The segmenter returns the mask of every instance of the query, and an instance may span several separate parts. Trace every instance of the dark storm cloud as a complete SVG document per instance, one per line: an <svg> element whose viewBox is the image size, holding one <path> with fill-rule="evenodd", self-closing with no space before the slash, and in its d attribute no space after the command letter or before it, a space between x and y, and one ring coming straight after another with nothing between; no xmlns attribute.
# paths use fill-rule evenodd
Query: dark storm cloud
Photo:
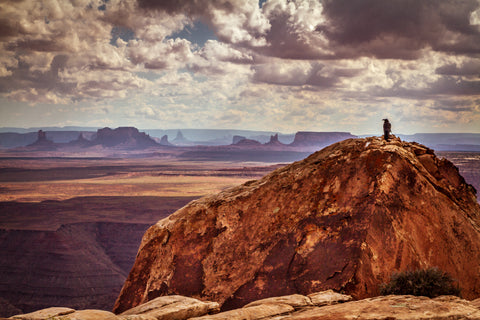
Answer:
<svg viewBox="0 0 480 320"><path fill-rule="evenodd" d="M370 93L375 96L386 97L396 97L408 99L430 99L443 96L480 96L480 81L476 80L467 80L451 76L445 76L435 81L427 84L426 88L418 89L404 87L401 82L389 88L376 87L370 88Z"/></svg>
<svg viewBox="0 0 480 320"><path fill-rule="evenodd" d="M59 71L63 69L68 61L68 57L65 55L56 55L53 59L48 70L44 71L32 71L29 64L20 62L17 68L13 70L12 75L5 77L0 77L0 92L6 93L21 88L28 88L38 90L48 90L63 94L70 93L75 85L72 83L66 83L60 80L58 75Z"/></svg>
<svg viewBox="0 0 480 320"><path fill-rule="evenodd" d="M480 6L478 0L457 0L453 1L417 0L323 0L323 7L327 22L317 27L317 31L325 34L339 55L352 57L359 56L374 56L378 58L395 58L414 59L420 55L420 50L430 47L437 51L463 54L468 53L480 53L480 33L478 27L470 24L471 13Z"/></svg>
<svg viewBox="0 0 480 320"><path fill-rule="evenodd" d="M53 52L65 50L65 47L61 44L55 39L33 39L29 40L23 39L19 39L18 41L7 44L7 50L13 51L22 50L32 51L45 52Z"/></svg>
<svg viewBox="0 0 480 320"><path fill-rule="evenodd" d="M480 77L480 61L471 60L464 63L459 66L455 63L445 65L440 67L435 70L437 74L446 75L452 75L473 76Z"/></svg>
<svg viewBox="0 0 480 320"><path fill-rule="evenodd" d="M470 112L474 111L475 105L476 104L477 106L480 102L479 100L475 101L467 100L447 99L449 100L444 100L436 101L434 107L437 110L442 110L456 112Z"/></svg>
<svg viewBox="0 0 480 320"><path fill-rule="evenodd" d="M195 1L189 0L160 0L162 1L154 0L138 0L138 4L140 8L147 9L152 10L150 9L160 10L164 11L170 14L176 14L199 15L205 14L209 9L213 7L222 10L226 12L232 12L234 8L234 2L226 0L199 0Z"/></svg>

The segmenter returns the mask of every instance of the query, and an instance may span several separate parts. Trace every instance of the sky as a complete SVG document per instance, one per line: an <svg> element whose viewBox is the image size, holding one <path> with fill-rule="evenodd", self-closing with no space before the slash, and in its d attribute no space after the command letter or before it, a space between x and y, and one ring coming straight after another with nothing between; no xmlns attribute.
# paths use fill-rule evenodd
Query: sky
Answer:
<svg viewBox="0 0 480 320"><path fill-rule="evenodd" d="M146 129L202 128L263 130L290 133L298 131L343 131L359 134L380 132L383 118L390 118L393 133L446 132L480 132L480 0L160 0L1 0L0 5L0 127L79 126L107 127L130 126Z"/></svg>

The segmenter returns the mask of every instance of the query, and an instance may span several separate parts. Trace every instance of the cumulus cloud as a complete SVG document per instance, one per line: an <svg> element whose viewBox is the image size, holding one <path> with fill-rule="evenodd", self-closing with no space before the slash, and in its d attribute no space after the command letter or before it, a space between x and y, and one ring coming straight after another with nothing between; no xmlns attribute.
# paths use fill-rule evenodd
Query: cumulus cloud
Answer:
<svg viewBox="0 0 480 320"><path fill-rule="evenodd" d="M257 0L205 0L195 1L183 0L179 1L175 0L160 1L146 0L138 0L140 8L147 10L157 10L166 12L170 14L185 14L193 19L200 19L214 28L219 38L223 41L231 43L242 43L254 46L260 46L265 44L264 34L270 27L269 22L260 11Z"/></svg>
<svg viewBox="0 0 480 320"><path fill-rule="evenodd" d="M468 59L468 60L458 64L455 62L443 65L439 67L435 70L437 74L447 75L470 76L480 78L480 60L476 59Z"/></svg>
<svg viewBox="0 0 480 320"><path fill-rule="evenodd" d="M418 1L414 0L323 0L323 6L326 22L316 27L318 31L326 35L337 55L345 57L371 56L379 58L415 59L420 56L423 48L432 48L433 50L460 54L480 54L480 29L475 25L471 25L471 16L480 5L477 0L440 1L430 0Z"/></svg>
<svg viewBox="0 0 480 320"><path fill-rule="evenodd" d="M84 0L66 1L56 0L18 1L4 0L0 4L0 95L14 101L32 103L77 105L82 101L111 105L118 100L129 100L128 105L139 105L128 116L138 116L157 121L181 121L182 114L207 124L224 123L255 123L261 117L269 118L260 125L282 128L296 125L313 129L316 122L325 121L351 126L354 120L377 116L378 109L387 108L392 115L415 114L431 121L459 119L474 118L479 113L480 89L480 2L476 0L266 0L260 6L258 0ZM210 41L195 41L195 36L185 40L182 35L199 22L208 27ZM119 115L115 109L110 109L109 116ZM436 108L442 116L433 114Z"/></svg>

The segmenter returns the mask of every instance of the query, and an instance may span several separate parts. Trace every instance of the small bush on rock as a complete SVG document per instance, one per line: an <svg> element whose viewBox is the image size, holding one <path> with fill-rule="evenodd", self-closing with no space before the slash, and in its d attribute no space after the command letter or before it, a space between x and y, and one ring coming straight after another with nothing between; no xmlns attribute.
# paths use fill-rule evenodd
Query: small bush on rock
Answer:
<svg viewBox="0 0 480 320"><path fill-rule="evenodd" d="M460 296L460 290L459 286L454 284L454 281L451 276L437 268L428 268L419 270L394 273L391 277L389 283L383 284L380 287L380 293L383 295L388 295L392 294L397 295L405 295L426 296L431 298L443 295L451 295Z"/></svg>

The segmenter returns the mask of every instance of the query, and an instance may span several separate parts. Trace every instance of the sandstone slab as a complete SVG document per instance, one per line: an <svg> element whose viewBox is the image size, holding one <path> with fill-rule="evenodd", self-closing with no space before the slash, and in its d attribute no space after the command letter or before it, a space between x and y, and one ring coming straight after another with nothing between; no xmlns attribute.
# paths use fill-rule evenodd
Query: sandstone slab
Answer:
<svg viewBox="0 0 480 320"><path fill-rule="evenodd" d="M374 320L382 319L395 320L448 320L455 319L476 320L480 320L480 310L468 302L457 297L449 296L444 296L433 299L425 297L403 296L387 296L383 297L378 297L317 308L298 313L294 315L282 318L290 320Z"/></svg>
<svg viewBox="0 0 480 320"><path fill-rule="evenodd" d="M126 311L119 316L123 319L134 320L147 320L151 319L164 320L182 320L205 315L209 313L214 313L219 311L219 304L215 302L206 302L183 296L174 295L168 296L159 297L148 302Z"/></svg>
<svg viewBox="0 0 480 320"><path fill-rule="evenodd" d="M311 299L312 304L316 306L332 305L334 304L347 302L352 300L353 299L350 295L346 295L335 292L332 290L321 291L323 292L314 293L307 296Z"/></svg>
<svg viewBox="0 0 480 320"><path fill-rule="evenodd" d="M228 311L212 315L208 315L201 317L193 318L190 320L250 320L265 319L273 317L291 313L296 310L291 306L286 304L276 303L267 303L265 304L257 305Z"/></svg>
<svg viewBox="0 0 480 320"><path fill-rule="evenodd" d="M117 316L111 312L102 310L86 309L88 310L81 310L62 316L55 317L51 318L46 318L46 320L101 320L120 320Z"/></svg>
<svg viewBox="0 0 480 320"><path fill-rule="evenodd" d="M244 308L266 304L284 304L289 305L296 309L297 309L313 305L310 298L302 295L296 294L284 296L276 297L272 297L259 300L250 303L244 306Z"/></svg>
<svg viewBox="0 0 480 320"><path fill-rule="evenodd" d="M11 319L32 320L43 320L43 319L66 315L75 312L75 310L70 308L62 307L51 307L49 308L48 308L29 313L12 316Z"/></svg>

